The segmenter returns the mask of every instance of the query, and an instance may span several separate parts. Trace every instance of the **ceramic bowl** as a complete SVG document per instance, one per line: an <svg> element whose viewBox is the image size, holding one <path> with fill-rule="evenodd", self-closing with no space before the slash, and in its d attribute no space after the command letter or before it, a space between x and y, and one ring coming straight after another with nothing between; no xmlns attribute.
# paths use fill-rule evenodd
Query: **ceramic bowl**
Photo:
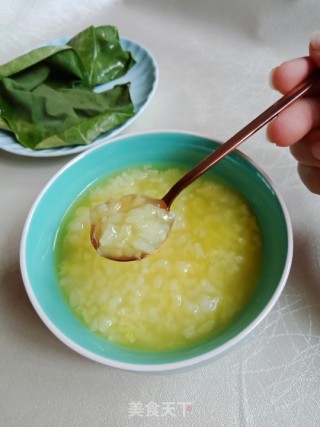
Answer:
<svg viewBox="0 0 320 427"><path fill-rule="evenodd" d="M154 163L174 164L192 167L215 149L218 143L199 135L179 132L154 132L121 137L108 141L77 156L63 167L48 183L34 202L26 221L22 235L20 259L22 275L27 293L38 315L55 336L72 349L90 359L113 367L136 371L153 372L184 368L219 356L236 345L256 327L272 308L278 299L285 285L289 273L292 257L293 244L291 224L287 210L281 196L264 172L247 157L236 150L206 173L217 174L244 197L257 218L261 230L263 242L263 261L262 270L254 294L242 312L222 331L211 338L191 347L173 351L149 352L128 349L107 342L91 332L75 317L65 302L58 287L55 270L54 247L57 231L64 215L70 206L83 190L94 181L129 166Z"/></svg>

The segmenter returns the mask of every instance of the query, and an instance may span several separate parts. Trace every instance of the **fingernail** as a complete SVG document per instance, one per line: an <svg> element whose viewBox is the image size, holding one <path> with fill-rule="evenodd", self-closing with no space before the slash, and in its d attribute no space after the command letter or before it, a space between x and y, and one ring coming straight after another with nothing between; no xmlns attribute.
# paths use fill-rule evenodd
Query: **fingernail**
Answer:
<svg viewBox="0 0 320 427"><path fill-rule="evenodd" d="M310 40L310 45L315 49L320 49L320 31L313 33Z"/></svg>

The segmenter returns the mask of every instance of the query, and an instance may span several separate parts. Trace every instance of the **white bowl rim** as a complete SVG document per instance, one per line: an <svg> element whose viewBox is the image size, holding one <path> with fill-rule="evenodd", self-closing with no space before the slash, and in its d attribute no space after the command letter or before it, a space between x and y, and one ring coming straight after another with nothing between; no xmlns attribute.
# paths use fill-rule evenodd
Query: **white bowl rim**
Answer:
<svg viewBox="0 0 320 427"><path fill-rule="evenodd" d="M122 135L108 140L77 155L57 171L42 189L33 203L27 217L22 233L20 247L20 267L24 285L29 298L35 310L43 322L54 335L67 346L76 352L89 359L104 365L129 371L144 372L163 372L188 368L194 365L199 364L220 356L238 344L256 328L258 324L262 321L273 308L280 296L286 284L289 274L291 266L293 254L293 235L291 222L288 210L282 196L273 181L259 165L244 153L237 149L235 151L252 165L270 185L281 207L286 226L288 245L286 259L281 278L274 293L269 301L260 313L250 324L234 337L218 347L211 350L203 354L186 359L173 362L168 362L152 364L142 363L132 363L114 360L104 356L98 355L77 344L67 336L61 332L47 316L38 301L32 288L27 271L26 264L25 249L29 226L34 212L43 196L54 181L67 169L83 157L88 155L93 151L98 150L106 145L114 143L120 140L137 137L145 135L166 134L173 134L188 135L210 140L220 143L213 138L200 133L181 130L163 130L144 131Z"/></svg>

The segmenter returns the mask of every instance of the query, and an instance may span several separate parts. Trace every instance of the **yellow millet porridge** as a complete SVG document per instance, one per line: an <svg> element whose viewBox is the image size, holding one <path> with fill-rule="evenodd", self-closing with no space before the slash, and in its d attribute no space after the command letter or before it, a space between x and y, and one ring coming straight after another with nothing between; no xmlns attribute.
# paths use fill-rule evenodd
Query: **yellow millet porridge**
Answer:
<svg viewBox="0 0 320 427"><path fill-rule="evenodd" d="M94 249L90 240L90 209L96 204L131 193L141 193L160 199L185 172L182 168L161 169L151 165L124 171L93 184L76 200L64 219L58 233L55 251L59 284L67 302L76 316L92 331L110 342L129 347L156 351L174 349L193 344L220 331L239 313L249 300L254 290L261 270L262 252L262 239L256 219L243 199L237 193L220 183L204 177L200 178L178 196L171 207L177 217L166 241L157 252L142 260L129 262L119 262L102 258Z"/></svg>

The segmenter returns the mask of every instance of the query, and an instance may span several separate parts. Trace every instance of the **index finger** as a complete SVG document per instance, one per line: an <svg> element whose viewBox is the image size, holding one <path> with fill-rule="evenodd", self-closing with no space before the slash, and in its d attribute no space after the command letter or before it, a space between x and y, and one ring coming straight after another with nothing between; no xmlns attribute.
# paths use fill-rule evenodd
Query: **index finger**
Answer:
<svg viewBox="0 0 320 427"><path fill-rule="evenodd" d="M279 66L274 69L271 76L271 82L273 87L277 90L283 94L288 92L308 76L316 67L314 63L310 57L301 57L285 62Z"/></svg>

